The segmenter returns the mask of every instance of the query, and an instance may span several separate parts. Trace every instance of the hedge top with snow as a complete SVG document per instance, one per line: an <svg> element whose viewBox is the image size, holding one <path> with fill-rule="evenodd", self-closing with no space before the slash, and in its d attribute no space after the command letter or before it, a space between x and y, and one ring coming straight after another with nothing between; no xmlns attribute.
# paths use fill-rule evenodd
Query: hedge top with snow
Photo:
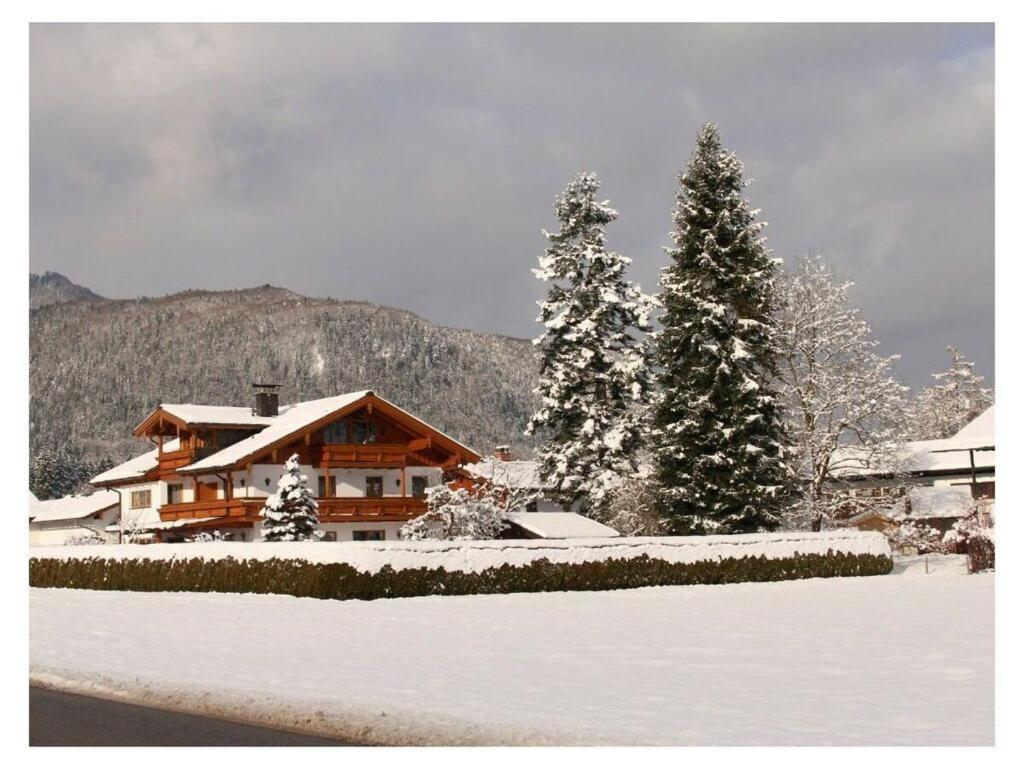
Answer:
<svg viewBox="0 0 1024 768"><path fill-rule="evenodd" d="M102 545L83 547L37 547L30 552L33 559L84 560L88 559L185 560L196 558L212 560L230 558L238 560L302 560L312 563L345 563L362 572L375 573L387 565L396 570L420 568L443 568L448 571L477 572L504 565L524 565L544 559L554 563L577 563L645 556L674 564L762 556L771 560L801 555L834 553L891 556L887 540L881 533L846 530L821 533L797 532L710 536L556 540L412 541L331 543L325 542L207 542L190 544Z"/></svg>

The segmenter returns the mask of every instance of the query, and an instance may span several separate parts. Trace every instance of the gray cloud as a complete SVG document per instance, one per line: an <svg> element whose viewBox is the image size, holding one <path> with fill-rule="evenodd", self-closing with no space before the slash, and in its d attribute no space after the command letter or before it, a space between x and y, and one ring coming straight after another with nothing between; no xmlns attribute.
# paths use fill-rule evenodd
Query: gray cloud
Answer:
<svg viewBox="0 0 1024 768"><path fill-rule="evenodd" d="M902 353L901 374L916 386L944 364L944 344L959 343L987 377L993 376L994 210L993 32L990 25L723 25L451 26L445 25L117 26L33 25L31 34L31 266L61 271L107 296L156 295L191 287L236 288L271 282L313 295L363 299L407 308L446 324L532 337L539 286L530 274L556 194L579 168L595 169L621 217L609 232L612 246L634 258L634 277L652 291L663 260L676 181L701 123L713 119L754 178L749 197L763 212L770 246L785 260L807 250L822 253L858 284L859 298L887 353Z"/></svg>

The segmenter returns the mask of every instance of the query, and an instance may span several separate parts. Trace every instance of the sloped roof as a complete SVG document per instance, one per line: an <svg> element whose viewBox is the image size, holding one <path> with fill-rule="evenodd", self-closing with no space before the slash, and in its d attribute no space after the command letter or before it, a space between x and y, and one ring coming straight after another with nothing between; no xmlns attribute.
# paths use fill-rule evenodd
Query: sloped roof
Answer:
<svg viewBox="0 0 1024 768"><path fill-rule="evenodd" d="M504 461L493 458L487 458L479 462L471 464L467 464L463 467L464 471L473 476L508 488L544 490L551 487L550 483L545 484L541 477L539 463L535 461L523 460L516 460Z"/></svg>
<svg viewBox="0 0 1024 768"><path fill-rule="evenodd" d="M278 416L273 418L271 424L259 432L182 469L188 471L214 470L230 466L303 428L309 424L327 416L334 412L354 403L369 394L369 389L332 397L298 403L281 409Z"/></svg>
<svg viewBox="0 0 1024 768"><path fill-rule="evenodd" d="M187 404L161 404L159 408L189 425L266 426L274 422L275 417L260 416L255 414L250 407Z"/></svg>
<svg viewBox="0 0 1024 768"><path fill-rule="evenodd" d="M954 441L987 441L991 444L995 445L995 406L994 404L965 426L950 439Z"/></svg>
<svg viewBox="0 0 1024 768"><path fill-rule="evenodd" d="M108 490L101 490L88 496L72 496L56 499L40 501L36 500L30 502L29 513L29 522L47 522L63 520L72 520L85 518L119 504L119 496L116 492Z"/></svg>
<svg viewBox="0 0 1024 768"><path fill-rule="evenodd" d="M515 512L508 515L509 521L542 538L555 539L594 538L616 537L620 536L619 532L594 520L572 512Z"/></svg>
<svg viewBox="0 0 1024 768"><path fill-rule="evenodd" d="M312 424L369 396L411 419L424 425L471 456L478 457L474 451L438 429L424 422L403 409L369 390L362 390L332 397L298 403L290 406L285 406L271 424L259 432L186 467L180 468L180 472L191 473L216 470L232 466L265 450L269 447L298 433Z"/></svg>
<svg viewBox="0 0 1024 768"><path fill-rule="evenodd" d="M98 485L135 479L142 479L147 474L158 467L158 449L154 449L144 454L135 457L92 478L89 482L94 485ZM175 438L164 442L164 451L177 451L179 440Z"/></svg>

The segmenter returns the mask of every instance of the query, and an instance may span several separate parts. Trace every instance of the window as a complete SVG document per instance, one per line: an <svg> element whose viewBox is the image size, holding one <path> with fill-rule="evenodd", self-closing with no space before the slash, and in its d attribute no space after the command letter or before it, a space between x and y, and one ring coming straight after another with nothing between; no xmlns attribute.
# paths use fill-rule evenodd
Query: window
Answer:
<svg viewBox="0 0 1024 768"><path fill-rule="evenodd" d="M138 491L132 491L130 499L130 509L143 509L151 507L151 490L140 490Z"/></svg>
<svg viewBox="0 0 1024 768"><path fill-rule="evenodd" d="M412 480L412 496L415 498L426 498L427 478L424 476L414 476L410 479Z"/></svg>
<svg viewBox="0 0 1024 768"><path fill-rule="evenodd" d="M326 478L322 475L318 476L318 498L327 498L337 496L336 487L336 479L333 475ZM330 482L326 483L325 484L325 480Z"/></svg>
<svg viewBox="0 0 1024 768"><path fill-rule="evenodd" d="M379 476L366 476L366 491L365 495L369 498L379 498L383 497L383 477Z"/></svg>
<svg viewBox="0 0 1024 768"><path fill-rule="evenodd" d="M358 530L353 532L353 541L385 541L385 530Z"/></svg>
<svg viewBox="0 0 1024 768"><path fill-rule="evenodd" d="M347 434L346 423L342 420L329 425L322 430L324 444L342 444L347 443Z"/></svg>
<svg viewBox="0 0 1024 768"><path fill-rule="evenodd" d="M353 435L353 441L357 444L375 443L377 438L376 424L372 422L361 419L355 419L352 421Z"/></svg>
<svg viewBox="0 0 1024 768"><path fill-rule="evenodd" d="M183 500L182 491L183 493L183 484L167 484L167 492L168 504L180 504Z"/></svg>
<svg viewBox="0 0 1024 768"><path fill-rule="evenodd" d="M322 531L322 536L321 541L328 541L332 542L337 541L337 531Z"/></svg>

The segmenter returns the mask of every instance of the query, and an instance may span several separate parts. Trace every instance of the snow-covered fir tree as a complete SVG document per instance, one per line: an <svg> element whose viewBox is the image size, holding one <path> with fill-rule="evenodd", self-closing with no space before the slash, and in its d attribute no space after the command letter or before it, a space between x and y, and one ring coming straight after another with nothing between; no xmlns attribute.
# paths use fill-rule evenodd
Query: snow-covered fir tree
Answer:
<svg viewBox="0 0 1024 768"><path fill-rule="evenodd" d="M263 537L265 541L297 541L320 538L321 533L318 529L318 509L316 500L308 486L308 478L300 472L298 455L294 454L286 462L277 486L277 492L268 497L260 513L262 519Z"/></svg>
<svg viewBox="0 0 1024 768"><path fill-rule="evenodd" d="M546 440L538 452L542 475L565 507L578 504L582 513L598 517L622 482L637 470L636 453L643 440L649 385L649 318L655 302L624 276L631 260L606 248L606 226L619 215L607 202L598 201L599 180L593 173L579 173L556 200L555 211L560 227L557 232L544 232L549 244L533 273L550 286L538 318L545 332L534 341L541 351L539 385L535 391L542 402L528 425L527 434L538 434Z"/></svg>
<svg viewBox="0 0 1024 768"><path fill-rule="evenodd" d="M88 494L96 490L88 483L91 478L114 465L113 461L107 457L90 460L74 447L60 446L43 446L34 451L29 464L29 489L41 500L57 498L77 494Z"/></svg>
<svg viewBox="0 0 1024 768"><path fill-rule="evenodd" d="M954 346L946 346L951 359L949 368L933 376L937 383L920 391L914 402L914 437L918 439L937 439L950 437L994 403L992 391L984 386L984 378L974 373L974 363L970 361Z"/></svg>
<svg viewBox="0 0 1024 768"><path fill-rule="evenodd" d="M494 539L508 527L506 499L499 486L487 485L471 491L463 487L452 488L446 483L427 488L427 512L403 525L399 532L400 538L408 540L469 540Z"/></svg>
<svg viewBox="0 0 1024 768"><path fill-rule="evenodd" d="M787 527L807 527L818 530L841 514L849 515L865 511L864 505L891 504L891 500L863 498L844 492L843 481L850 471L869 468L901 477L907 389L895 378L892 368L899 356L879 357L870 328L849 299L851 283L837 280L831 267L819 257L804 256L780 282L780 309L778 317L779 378L791 443L790 459L794 475L799 478L798 501L787 510Z"/></svg>
<svg viewBox="0 0 1024 768"><path fill-rule="evenodd" d="M789 480L780 403L775 388L776 345L772 323L778 265L764 245L757 213L744 198L743 166L735 154L724 149L716 126L709 124L702 129L686 170L681 174L674 213L673 247L667 249L671 262L662 272L660 301L664 309L657 344L659 398L654 417L656 475L673 532L688 534L738 533L775 529L779 523L778 513L788 496Z"/></svg>

